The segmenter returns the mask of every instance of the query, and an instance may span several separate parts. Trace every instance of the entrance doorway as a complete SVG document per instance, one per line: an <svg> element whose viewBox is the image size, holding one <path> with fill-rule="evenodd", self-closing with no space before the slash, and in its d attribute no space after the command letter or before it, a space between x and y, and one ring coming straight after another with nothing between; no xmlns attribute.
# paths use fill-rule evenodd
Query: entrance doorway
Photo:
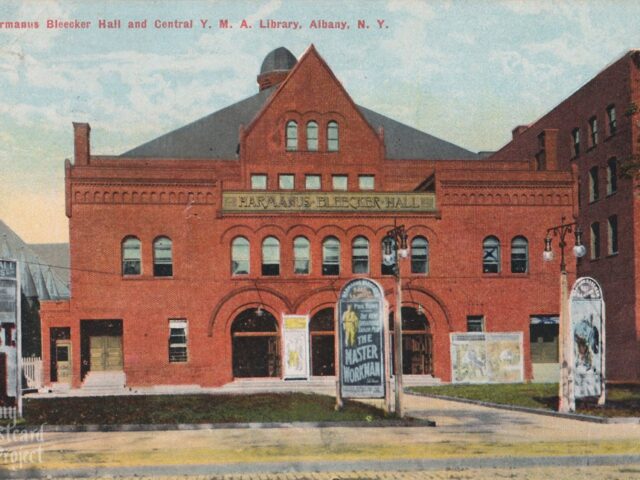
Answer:
<svg viewBox="0 0 640 480"><path fill-rule="evenodd" d="M311 319L309 327L310 332L311 352L311 374L314 376L331 376L335 375L335 333L334 308L325 308L315 313Z"/></svg>
<svg viewBox="0 0 640 480"><path fill-rule="evenodd" d="M123 331L122 320L81 320L81 377L83 381L89 371L97 372L112 371L122 371L124 360L122 340L122 333Z"/></svg>
<svg viewBox="0 0 640 480"><path fill-rule="evenodd" d="M261 309L248 309L239 314L234 320L231 327L233 376L238 378L257 377L280 377L280 340L277 321L271 313Z"/></svg>
<svg viewBox="0 0 640 480"><path fill-rule="evenodd" d="M402 346L403 374L414 375L433 375L433 342L429 324L424 314L413 307L402 307ZM389 317L389 327L391 334L391 345L392 359L394 358L394 312L390 312ZM391 365L392 372L396 363L392 360Z"/></svg>
<svg viewBox="0 0 640 480"><path fill-rule="evenodd" d="M123 365L122 358L122 344L120 336L90 336L90 366L91 371L105 371L122 370Z"/></svg>
<svg viewBox="0 0 640 480"><path fill-rule="evenodd" d="M57 382L70 383L72 374L71 347L71 340L63 340L57 339L55 345L55 349L54 353L55 359Z"/></svg>

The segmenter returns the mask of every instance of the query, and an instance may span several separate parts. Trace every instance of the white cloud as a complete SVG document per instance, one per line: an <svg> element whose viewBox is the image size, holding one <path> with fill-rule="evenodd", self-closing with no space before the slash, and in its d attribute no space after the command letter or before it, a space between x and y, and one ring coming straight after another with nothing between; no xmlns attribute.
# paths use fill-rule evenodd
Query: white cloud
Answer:
<svg viewBox="0 0 640 480"><path fill-rule="evenodd" d="M281 7L283 1L279 0L272 0L263 5L253 14L247 17L247 23L252 24L258 20L267 18Z"/></svg>

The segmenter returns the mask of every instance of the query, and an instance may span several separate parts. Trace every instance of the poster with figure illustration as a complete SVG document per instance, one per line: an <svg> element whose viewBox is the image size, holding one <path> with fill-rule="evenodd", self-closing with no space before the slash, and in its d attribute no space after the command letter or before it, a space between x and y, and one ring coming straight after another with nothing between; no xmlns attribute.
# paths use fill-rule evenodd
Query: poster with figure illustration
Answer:
<svg viewBox="0 0 640 480"><path fill-rule="evenodd" d="M282 358L283 362L283 366L282 370L284 379L307 379L309 376L309 347L308 316L298 315L283 315L283 332L282 341L284 354Z"/></svg>
<svg viewBox="0 0 640 480"><path fill-rule="evenodd" d="M604 353L604 302L601 288L598 282L592 278L584 277L576 281L571 291L570 302L571 338L570 362L573 366L574 390L575 398L601 397L605 372Z"/></svg>
<svg viewBox="0 0 640 480"><path fill-rule="evenodd" d="M523 381L522 332L492 333L471 333L454 333L450 335L451 347L452 383L510 383Z"/></svg>
<svg viewBox="0 0 640 480"><path fill-rule="evenodd" d="M349 282L343 287L338 304L339 361L341 389L343 398L383 398L385 394L385 368L383 316L383 295L380 286L372 280L366 279L356 279Z"/></svg>

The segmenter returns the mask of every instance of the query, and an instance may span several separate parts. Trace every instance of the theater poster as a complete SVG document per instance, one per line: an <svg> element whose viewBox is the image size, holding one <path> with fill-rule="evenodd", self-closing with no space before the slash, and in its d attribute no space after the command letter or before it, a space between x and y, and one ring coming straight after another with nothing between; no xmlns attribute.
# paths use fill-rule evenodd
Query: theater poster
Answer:
<svg viewBox="0 0 640 480"><path fill-rule="evenodd" d="M341 394L343 398L385 398L385 368L383 315L384 299L381 287L373 281L368 279L357 279L349 282L341 289L338 305L338 341Z"/></svg>
<svg viewBox="0 0 640 480"><path fill-rule="evenodd" d="M20 368L20 326L19 317L20 313L19 292L19 271L16 260L0 259L0 401L11 399L10 403L18 406L21 394L21 380L18 373Z"/></svg>
<svg viewBox="0 0 640 480"><path fill-rule="evenodd" d="M304 315L283 315L283 335L282 339L283 353L283 375L284 379L307 379L309 375L309 341L308 316Z"/></svg>
<svg viewBox="0 0 640 480"><path fill-rule="evenodd" d="M573 286L570 297L571 341L572 348L570 352L572 356L574 393L575 398L598 397L604 394L605 358L605 307L601 287L597 281L589 277L578 278Z"/></svg>

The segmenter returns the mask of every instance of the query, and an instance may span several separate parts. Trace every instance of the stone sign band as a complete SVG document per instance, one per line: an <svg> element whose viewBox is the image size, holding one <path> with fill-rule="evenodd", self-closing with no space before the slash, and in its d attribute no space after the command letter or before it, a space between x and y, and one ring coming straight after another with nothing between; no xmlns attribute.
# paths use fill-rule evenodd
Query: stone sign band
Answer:
<svg viewBox="0 0 640 480"><path fill-rule="evenodd" d="M262 211L275 212L421 212L428 212L435 211L435 193L388 193L346 192L342 193L334 192L223 192L223 213L258 212Z"/></svg>

